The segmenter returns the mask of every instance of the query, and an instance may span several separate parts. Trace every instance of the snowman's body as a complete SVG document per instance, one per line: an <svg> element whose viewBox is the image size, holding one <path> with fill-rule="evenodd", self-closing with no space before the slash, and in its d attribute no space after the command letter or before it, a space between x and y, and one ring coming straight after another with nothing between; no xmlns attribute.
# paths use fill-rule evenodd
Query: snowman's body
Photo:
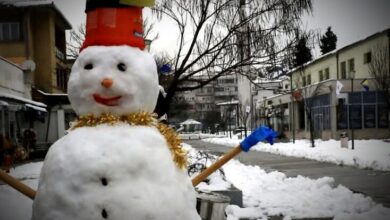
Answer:
<svg viewBox="0 0 390 220"><path fill-rule="evenodd" d="M184 220L200 219L195 208L196 204L195 192L185 171L179 168L174 162L166 140L154 126L133 126L122 122L112 125L103 124L92 127L81 127L71 131L51 147L45 160L40 179L37 195L34 201L33 210L33 220L104 219L122 220L129 219L151 219L171 219ZM153 110L158 93L155 71L155 65L149 56L137 49L125 46L121 47L94 47L85 49L73 67L69 83L69 97L76 112L81 115L88 114L98 115L107 112L119 115L142 110L149 112ZM110 87L103 83L108 78L112 80ZM125 67L119 67L119 63Z"/></svg>

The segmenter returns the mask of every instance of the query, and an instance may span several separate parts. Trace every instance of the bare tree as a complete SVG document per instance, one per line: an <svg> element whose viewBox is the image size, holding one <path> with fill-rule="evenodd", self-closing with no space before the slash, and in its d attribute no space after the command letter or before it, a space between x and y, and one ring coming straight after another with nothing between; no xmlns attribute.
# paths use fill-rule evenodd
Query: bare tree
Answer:
<svg viewBox="0 0 390 220"><path fill-rule="evenodd" d="M230 74L257 75L264 66L277 62L276 58L282 60L284 53L294 42L295 31L299 28L300 17L305 12L311 12L311 0L257 0L253 1L237 0L227 0L223 1L217 0L161 0L153 10L159 18L167 17L174 21L178 29L179 36L174 59L173 72L173 78L167 90L167 95L162 105L155 109L160 116L169 110L169 104L177 91L186 91L200 88L221 76ZM200 73L207 77L196 78ZM245 11L244 16L241 11Z"/></svg>
<svg viewBox="0 0 390 220"><path fill-rule="evenodd" d="M326 87L325 84L311 83L310 75L305 72L305 66L299 67L298 77L295 78L294 81L296 87L294 90L293 95L297 101L302 102L306 117L308 126L309 126L310 139L312 147L315 147L314 136L314 122L313 124L314 118L313 109L314 105L313 98L328 91L332 91L332 87Z"/></svg>
<svg viewBox="0 0 390 220"><path fill-rule="evenodd" d="M250 113L251 109L248 110L250 111L247 111L246 106L241 103L239 103L238 106L238 113L239 119L243 125L244 127L245 138L246 136L247 138L247 123L249 119Z"/></svg>
<svg viewBox="0 0 390 220"><path fill-rule="evenodd" d="M67 57L71 59L75 59L78 57L79 51L85 39L86 31L86 29L85 24L81 24L77 29L73 29L70 31L69 38L67 44Z"/></svg>
<svg viewBox="0 0 390 220"><path fill-rule="evenodd" d="M368 67L369 67L369 72L370 74L374 79L376 83L378 90L380 90L385 96L387 103L386 103L389 109L390 107L390 68L389 45L378 44L372 49L371 58ZM370 59L370 58L367 57L366 59ZM367 62L370 60L366 60Z"/></svg>

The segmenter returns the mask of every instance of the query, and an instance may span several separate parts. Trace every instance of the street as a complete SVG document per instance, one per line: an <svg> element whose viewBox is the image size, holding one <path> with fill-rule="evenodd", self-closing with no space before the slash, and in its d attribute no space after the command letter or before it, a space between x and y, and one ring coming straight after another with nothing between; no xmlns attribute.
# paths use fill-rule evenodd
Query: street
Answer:
<svg viewBox="0 0 390 220"><path fill-rule="evenodd" d="M390 189L388 186L390 182L390 172L384 171L377 171L366 169L362 169L346 166L339 166L334 164L301 158L293 157L289 157L263 152L255 151L247 153L243 152L235 158L246 165L256 165L269 172L277 170L284 173L289 177L294 177L300 175L315 179L325 176L333 177L335 181L335 185L341 184L348 188L354 192L363 194L371 197L375 202L383 204L386 207L390 207ZM199 150L205 151L217 155L221 155L225 152L231 149L231 148L225 146L204 142L200 140L182 140L186 143Z"/></svg>

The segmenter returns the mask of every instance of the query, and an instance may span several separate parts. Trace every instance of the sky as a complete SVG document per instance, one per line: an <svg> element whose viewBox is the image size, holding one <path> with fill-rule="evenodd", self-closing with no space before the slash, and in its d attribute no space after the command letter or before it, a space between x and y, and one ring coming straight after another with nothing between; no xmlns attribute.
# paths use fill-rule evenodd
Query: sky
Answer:
<svg viewBox="0 0 390 220"><path fill-rule="evenodd" d="M317 0L313 0L313 10L312 14L303 16L303 27L307 30L314 30L324 34L328 26L331 26L333 31L338 36L337 49L362 39L377 32L390 28L390 0ZM86 17L84 12L85 6L85 0L53 0L55 3L75 29L81 24L85 22ZM169 22L165 22L155 27L159 30L159 38L153 44L151 48L160 51L165 50L169 50L175 45L176 39L172 35L172 31L176 28ZM318 48L313 54L315 57L319 56Z"/></svg>

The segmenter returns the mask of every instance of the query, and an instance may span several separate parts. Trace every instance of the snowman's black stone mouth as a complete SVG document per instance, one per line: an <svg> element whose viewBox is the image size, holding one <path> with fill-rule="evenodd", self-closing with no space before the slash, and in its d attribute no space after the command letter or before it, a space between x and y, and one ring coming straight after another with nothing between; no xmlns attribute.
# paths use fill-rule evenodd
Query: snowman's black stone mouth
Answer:
<svg viewBox="0 0 390 220"><path fill-rule="evenodd" d="M104 219L108 218L108 214L106 210L104 209L103 209L101 214Z"/></svg>

